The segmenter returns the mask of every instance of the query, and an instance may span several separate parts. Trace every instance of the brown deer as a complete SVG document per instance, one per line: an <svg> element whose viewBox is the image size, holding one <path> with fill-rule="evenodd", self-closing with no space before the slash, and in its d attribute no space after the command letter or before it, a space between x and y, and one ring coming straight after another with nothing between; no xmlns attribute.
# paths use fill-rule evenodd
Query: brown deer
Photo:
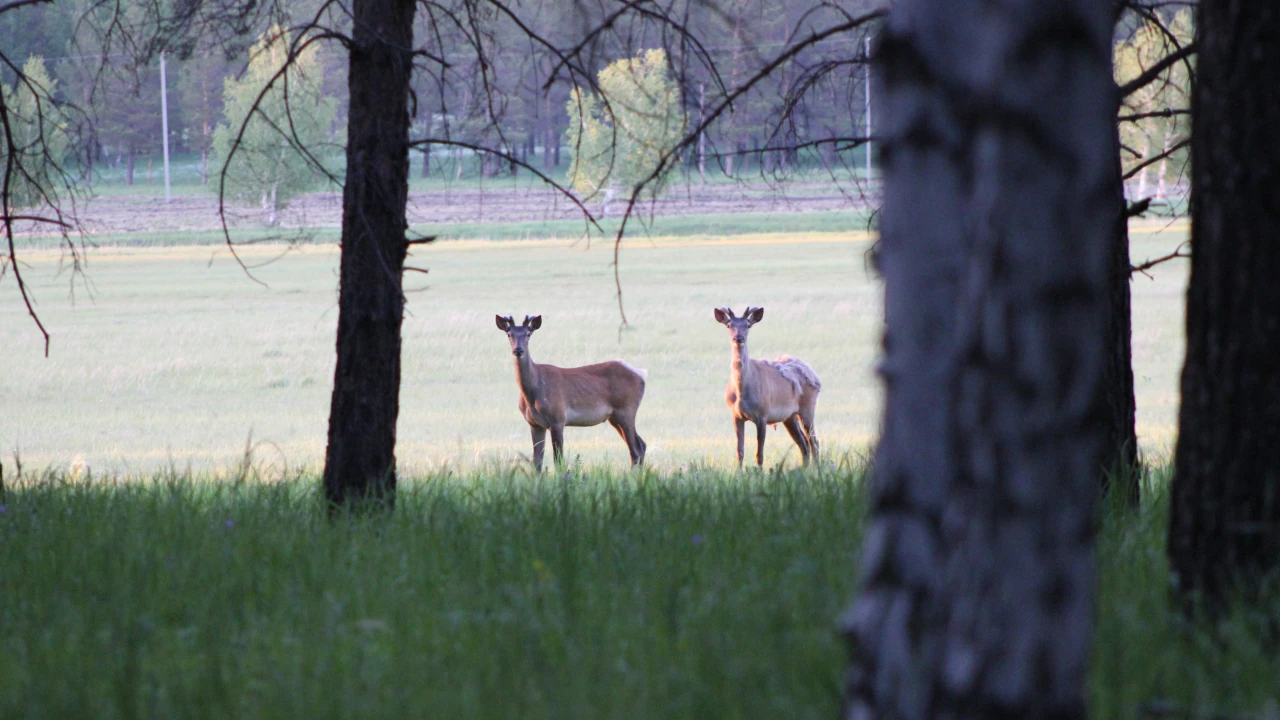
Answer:
<svg viewBox="0 0 1280 720"><path fill-rule="evenodd" d="M742 465L744 453L744 427L747 420L756 425L757 442L756 463L763 465L763 450L767 425L782 422L801 451L803 463L817 462L819 446L814 427L815 411L821 383L813 369L804 361L783 355L776 361L750 359L746 341L750 328L763 318L763 307L748 307L741 317L736 317L729 308L718 308L714 311L716 320L727 326L731 332L732 348L731 372L725 398L735 421L738 465Z"/></svg>
<svg viewBox="0 0 1280 720"><path fill-rule="evenodd" d="M608 420L626 442L633 467L643 462L647 445L635 429L636 414L644 393L646 372L619 360L572 368L565 368L533 362L528 349L529 338L541 325L541 316L528 316L517 326L511 316L495 316L497 327L507 334L514 355L517 380L520 390L519 409L531 428L535 469L541 473L547 430L551 433L555 465L563 466L563 433L565 426L592 427Z"/></svg>

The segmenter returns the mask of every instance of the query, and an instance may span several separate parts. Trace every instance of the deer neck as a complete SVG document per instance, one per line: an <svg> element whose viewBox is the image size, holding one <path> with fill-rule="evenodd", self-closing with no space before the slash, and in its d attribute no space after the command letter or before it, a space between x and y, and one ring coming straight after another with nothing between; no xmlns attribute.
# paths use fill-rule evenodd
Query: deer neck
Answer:
<svg viewBox="0 0 1280 720"><path fill-rule="evenodd" d="M731 382L735 387L740 389L751 382L752 366L745 341L742 345L733 344L731 359Z"/></svg>
<svg viewBox="0 0 1280 720"><path fill-rule="evenodd" d="M538 397L540 386L540 375L537 364L532 361L530 353L526 351L522 357L515 359L515 365L517 380L526 399L531 402Z"/></svg>

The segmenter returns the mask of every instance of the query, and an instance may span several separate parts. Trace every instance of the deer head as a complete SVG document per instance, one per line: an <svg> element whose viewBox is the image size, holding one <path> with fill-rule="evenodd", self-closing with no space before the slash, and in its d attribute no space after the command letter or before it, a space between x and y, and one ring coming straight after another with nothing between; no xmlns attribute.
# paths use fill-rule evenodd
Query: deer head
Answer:
<svg viewBox="0 0 1280 720"><path fill-rule="evenodd" d="M506 333L510 342L513 354L518 360L528 353L528 343L530 335L541 326L541 316L525 316L524 320L520 325L516 324L511 316L494 315L498 329Z"/></svg>
<svg viewBox="0 0 1280 720"><path fill-rule="evenodd" d="M749 306L740 317L735 316L732 310L728 308L718 308L714 311L716 320L730 329L733 344L740 346L746 343L747 336L751 327L763 319L763 308Z"/></svg>

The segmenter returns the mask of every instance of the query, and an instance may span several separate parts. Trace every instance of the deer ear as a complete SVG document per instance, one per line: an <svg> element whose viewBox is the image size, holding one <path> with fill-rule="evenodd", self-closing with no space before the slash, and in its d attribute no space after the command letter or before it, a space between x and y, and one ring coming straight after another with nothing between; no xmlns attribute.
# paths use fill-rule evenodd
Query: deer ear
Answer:
<svg viewBox="0 0 1280 720"><path fill-rule="evenodd" d="M495 315L495 319L498 329L504 332L508 331L514 322L510 317L506 317L499 315Z"/></svg>
<svg viewBox="0 0 1280 720"><path fill-rule="evenodd" d="M539 329L542 323L542 319L540 315L530 317L526 317L526 324L530 331L533 331Z"/></svg>
<svg viewBox="0 0 1280 720"><path fill-rule="evenodd" d="M749 321L752 324L762 321L764 309L761 307L750 307L744 315Z"/></svg>
<svg viewBox="0 0 1280 720"><path fill-rule="evenodd" d="M731 316L731 312L726 308L716 308L714 311L715 319L719 322L727 325Z"/></svg>

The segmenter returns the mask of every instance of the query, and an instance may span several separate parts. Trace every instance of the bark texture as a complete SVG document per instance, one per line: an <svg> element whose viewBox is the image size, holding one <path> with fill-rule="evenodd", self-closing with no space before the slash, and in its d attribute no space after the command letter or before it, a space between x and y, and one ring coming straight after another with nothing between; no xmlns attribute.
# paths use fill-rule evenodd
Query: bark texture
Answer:
<svg viewBox="0 0 1280 720"><path fill-rule="evenodd" d="M1111 79L1109 5L1093 1L1008 0L999 4L951 0L900 0L891 11L876 59L884 97L882 158L885 181L881 260L886 284L885 415L873 478L873 512L864 546L861 591L842 621L853 659L846 680L845 718L1085 717L1084 683L1093 616L1095 504L1104 454L1107 282L1116 218L1113 178L1114 84Z"/></svg>
<svg viewBox="0 0 1280 720"><path fill-rule="evenodd" d="M1175 589L1191 608L1199 598L1208 610L1220 610L1234 597L1251 595L1280 564L1280 93L1280 4L1255 0L1205 0L1198 8L1199 58L1193 97L1191 196L1192 254L1186 313L1187 354L1181 381L1182 398L1168 545Z"/></svg>
<svg viewBox="0 0 1280 720"><path fill-rule="evenodd" d="M331 509L371 504L389 507L394 503L396 483L395 447L401 365L401 329L403 313L402 272L407 248L405 215L409 168L409 98L414 0L354 0L352 11L352 44L349 51L349 113L346 178L344 186L336 367L329 422L323 489Z"/></svg>
<svg viewBox="0 0 1280 720"><path fill-rule="evenodd" d="M1113 125L1111 188L1114 217L1108 267L1106 328L1105 332L1107 357L1104 373L1106 418L1104 444L1104 463L1101 476L1103 491L1115 494L1125 506L1136 508L1140 502L1140 469L1138 464L1136 430L1136 407L1132 358L1131 265L1128 230L1121 166L1119 130L1118 125Z"/></svg>

